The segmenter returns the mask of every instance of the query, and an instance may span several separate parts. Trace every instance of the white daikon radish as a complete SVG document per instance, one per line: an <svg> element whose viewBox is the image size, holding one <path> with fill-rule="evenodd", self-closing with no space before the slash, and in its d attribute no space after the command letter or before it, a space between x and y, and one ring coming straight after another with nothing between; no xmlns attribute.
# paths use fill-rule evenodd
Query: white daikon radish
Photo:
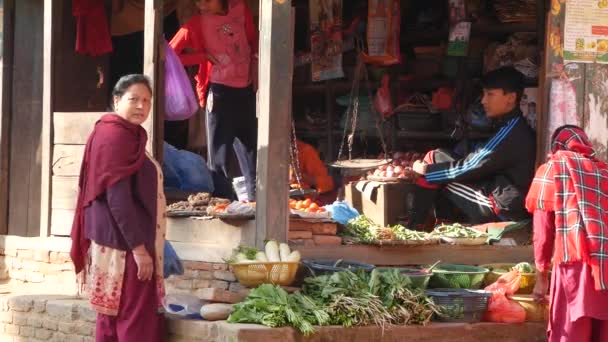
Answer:
<svg viewBox="0 0 608 342"><path fill-rule="evenodd" d="M287 261L288 258L291 253L291 251L289 247L286 243L281 243L279 246L279 252L281 261Z"/></svg>
<svg viewBox="0 0 608 342"><path fill-rule="evenodd" d="M237 253L235 257L235 261L236 263L240 263L244 262L248 260L244 253Z"/></svg>
<svg viewBox="0 0 608 342"><path fill-rule="evenodd" d="M287 259L283 261L294 262L299 262L301 258L301 255L299 251L293 251L287 258Z"/></svg>
<svg viewBox="0 0 608 342"><path fill-rule="evenodd" d="M265 253L260 251L260 252L257 253L255 259L257 261L264 262L268 262L268 259Z"/></svg>
<svg viewBox="0 0 608 342"><path fill-rule="evenodd" d="M227 319L233 310L233 305L229 304L214 303L212 304L207 304L201 307L200 313L203 319L210 321L224 320Z"/></svg>
<svg viewBox="0 0 608 342"><path fill-rule="evenodd" d="M266 243L265 248L266 255L269 262L281 262L280 258L279 249L277 242L273 240L271 240Z"/></svg>

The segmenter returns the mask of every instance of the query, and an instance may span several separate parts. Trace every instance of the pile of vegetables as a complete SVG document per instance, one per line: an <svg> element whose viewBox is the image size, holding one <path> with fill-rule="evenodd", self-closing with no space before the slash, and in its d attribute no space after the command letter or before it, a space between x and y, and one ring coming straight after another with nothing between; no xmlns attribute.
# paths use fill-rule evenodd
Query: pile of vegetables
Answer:
<svg viewBox="0 0 608 342"><path fill-rule="evenodd" d="M430 234L423 232L408 229L401 225L397 225L386 227L381 227L373 222L365 216L362 215L354 219L353 219L346 224L345 229L342 230L341 235L350 238L358 243L373 243L380 240L392 240L403 241L407 240L414 241L424 241L432 238Z"/></svg>
<svg viewBox="0 0 608 342"><path fill-rule="evenodd" d="M415 161L423 157L421 154L413 152L396 152L387 157L393 160L390 164L382 165L375 170L368 173L368 175L377 177L388 178L394 178L407 179L411 177L412 167ZM380 155L379 158L383 159L388 156Z"/></svg>
<svg viewBox="0 0 608 342"><path fill-rule="evenodd" d="M468 227L466 227L458 223L452 224L443 224L435 228L431 235L436 236L451 238L474 238L487 237L487 234Z"/></svg>
<svg viewBox="0 0 608 342"><path fill-rule="evenodd" d="M439 313L439 309L421 290L408 288L408 280L396 270L384 271L374 270L370 273L345 271L306 279L301 293L288 294L281 288L269 285L263 285L252 291L245 301L237 305L228 320L233 323L257 323L272 327L293 326L306 336L314 332L314 325L340 325L346 327L364 325L374 325L383 326L390 325L427 324L433 315Z"/></svg>
<svg viewBox="0 0 608 342"><path fill-rule="evenodd" d="M300 293L289 294L280 287L268 284L264 284L252 290L244 301L235 305L233 313L228 317L228 322L233 323L252 323L261 324L270 327L275 327L292 326L305 335L309 335L314 333L314 325L327 325L330 319L328 313L317 303L311 298Z"/></svg>
<svg viewBox="0 0 608 342"><path fill-rule="evenodd" d="M300 251L291 251L289 245L285 243L278 244L276 240L268 240L265 246L265 251L261 251L254 247L246 246L240 246L234 250L233 255L230 259L226 260L227 263L232 264L253 264L263 262L299 262L301 258Z"/></svg>
<svg viewBox="0 0 608 342"><path fill-rule="evenodd" d="M530 263L526 262L522 262L517 264L512 268L520 273L535 273L535 268Z"/></svg>
<svg viewBox="0 0 608 342"><path fill-rule="evenodd" d="M290 199L289 203L290 209L295 210L301 211L309 213L322 213L327 212L325 208L321 207L316 203L310 199L302 200L297 201L299 200Z"/></svg>

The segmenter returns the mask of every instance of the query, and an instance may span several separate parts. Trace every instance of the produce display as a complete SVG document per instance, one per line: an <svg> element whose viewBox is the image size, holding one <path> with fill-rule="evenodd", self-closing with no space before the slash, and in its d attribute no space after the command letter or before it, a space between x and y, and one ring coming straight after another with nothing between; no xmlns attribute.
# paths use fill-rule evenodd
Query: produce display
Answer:
<svg viewBox="0 0 608 342"><path fill-rule="evenodd" d="M432 234L437 236L451 238L472 238L487 237L487 234L464 226L458 223L452 224L443 224L435 228Z"/></svg>
<svg viewBox="0 0 608 342"><path fill-rule="evenodd" d="M412 167L415 161L423 158L422 154L411 152L395 152L388 158L384 155L379 156L380 159L392 159L391 163L380 166L373 171L368 172L368 179L376 179L381 180L383 179L392 180L396 179L401 180L405 180L412 179L413 175Z"/></svg>
<svg viewBox="0 0 608 342"><path fill-rule="evenodd" d="M255 216L255 202L237 202L239 201L232 202L226 201L224 202L218 202L214 205L210 205L207 209L207 214L211 216L224 217L228 217L232 216L237 217L250 217Z"/></svg>
<svg viewBox="0 0 608 342"><path fill-rule="evenodd" d="M326 210L310 199L302 200L298 200L290 199L289 203L290 209L307 212L326 212Z"/></svg>
<svg viewBox="0 0 608 342"><path fill-rule="evenodd" d="M223 203L229 204L231 202L228 200L211 197L211 194L207 193L198 193L188 197L187 201L182 201L171 204L167 206L167 212L182 211L199 211L206 212L208 207Z"/></svg>
<svg viewBox="0 0 608 342"><path fill-rule="evenodd" d="M226 260L227 263L232 264L251 264L263 262L299 262L301 257L299 251L291 251L289 246L285 243L278 243L274 240L271 240L266 243L264 251L261 251L254 247L246 246L240 246L234 250L233 255L230 259Z"/></svg>
<svg viewBox="0 0 608 342"><path fill-rule="evenodd" d="M354 272L346 271L306 279L301 293L288 294L280 288L268 285L263 285L252 291L244 302L236 305L234 311L227 320L233 323L257 323L272 327L292 326L305 335L313 334L315 325L340 325L346 327L364 325L373 325L384 326L390 324L404 325L411 324L427 324L433 315L439 313L438 307L420 290L408 288L409 281L396 270L383 272L374 270L370 272Z"/></svg>
<svg viewBox="0 0 608 342"><path fill-rule="evenodd" d="M286 243L278 244L276 241L272 240L266 243L264 252L254 247L244 246L239 246L233 253L232 257L225 261L230 264L237 279L243 286L254 287L266 283L288 286L294 281L298 268L301 256L299 251L291 251L289 247Z"/></svg>
<svg viewBox="0 0 608 342"><path fill-rule="evenodd" d="M342 235L349 238L353 243L374 244L390 241L397 242L430 242L437 241L437 238L425 232L410 230L401 225L397 225L386 227L381 227L373 222L365 216L361 215L347 223L344 230L342 231Z"/></svg>

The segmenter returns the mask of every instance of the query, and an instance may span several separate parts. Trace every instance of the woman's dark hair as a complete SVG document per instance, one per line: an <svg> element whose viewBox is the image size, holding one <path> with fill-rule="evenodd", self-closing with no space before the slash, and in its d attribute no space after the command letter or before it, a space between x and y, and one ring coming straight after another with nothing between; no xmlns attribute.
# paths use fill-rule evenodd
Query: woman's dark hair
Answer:
<svg viewBox="0 0 608 342"><path fill-rule="evenodd" d="M506 67L502 67L487 73L482 77L481 84L484 89L502 89L506 93L517 93L517 101L519 102L523 94L525 83L525 79L524 75L513 67L508 66Z"/></svg>
<svg viewBox="0 0 608 342"><path fill-rule="evenodd" d="M147 87L151 94L153 93L151 85L149 80L147 76L140 74L132 74L126 75L121 77L118 81L114 87L112 92L112 96L115 97L121 98L131 86L137 84L141 84Z"/></svg>

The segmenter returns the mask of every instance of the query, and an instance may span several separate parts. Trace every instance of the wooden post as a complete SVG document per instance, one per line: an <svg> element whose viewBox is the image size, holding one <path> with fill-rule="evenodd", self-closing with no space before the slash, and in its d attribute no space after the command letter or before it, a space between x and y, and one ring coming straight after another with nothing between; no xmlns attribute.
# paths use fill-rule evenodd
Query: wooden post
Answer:
<svg viewBox="0 0 608 342"><path fill-rule="evenodd" d="M289 194L288 174L289 170L289 155L291 124L291 109L293 62L293 30L285 29L293 26L293 13L290 0L261 0L260 26L259 77L258 104L258 142L257 169L258 175L257 186L256 245L261 248L265 239L275 239L281 241L286 241L289 218L288 198Z"/></svg>
<svg viewBox="0 0 608 342"><path fill-rule="evenodd" d="M43 34L44 38L43 47L43 93L42 128L40 144L41 148L41 179L40 236L45 237L49 235L50 231L51 199L52 143L53 89L53 72L54 50L55 46L54 41L56 26L55 18L56 8L56 1L50 0L44 0L44 30Z"/></svg>
<svg viewBox="0 0 608 342"><path fill-rule="evenodd" d="M149 77L153 88L153 103L150 116L144 125L148 133L148 150L158 160L162 158L162 149L164 137L163 131L164 115L164 51L163 28L163 0L145 0L145 10L144 14L145 18L144 41L144 74Z"/></svg>
<svg viewBox="0 0 608 342"><path fill-rule="evenodd" d="M8 234L8 212L10 155L10 126L11 110L13 62L14 22L14 0L4 0L2 11L2 40L3 44L0 48L2 49L0 61L1 65L0 70L0 89L1 93L0 98L0 166L0 234Z"/></svg>

